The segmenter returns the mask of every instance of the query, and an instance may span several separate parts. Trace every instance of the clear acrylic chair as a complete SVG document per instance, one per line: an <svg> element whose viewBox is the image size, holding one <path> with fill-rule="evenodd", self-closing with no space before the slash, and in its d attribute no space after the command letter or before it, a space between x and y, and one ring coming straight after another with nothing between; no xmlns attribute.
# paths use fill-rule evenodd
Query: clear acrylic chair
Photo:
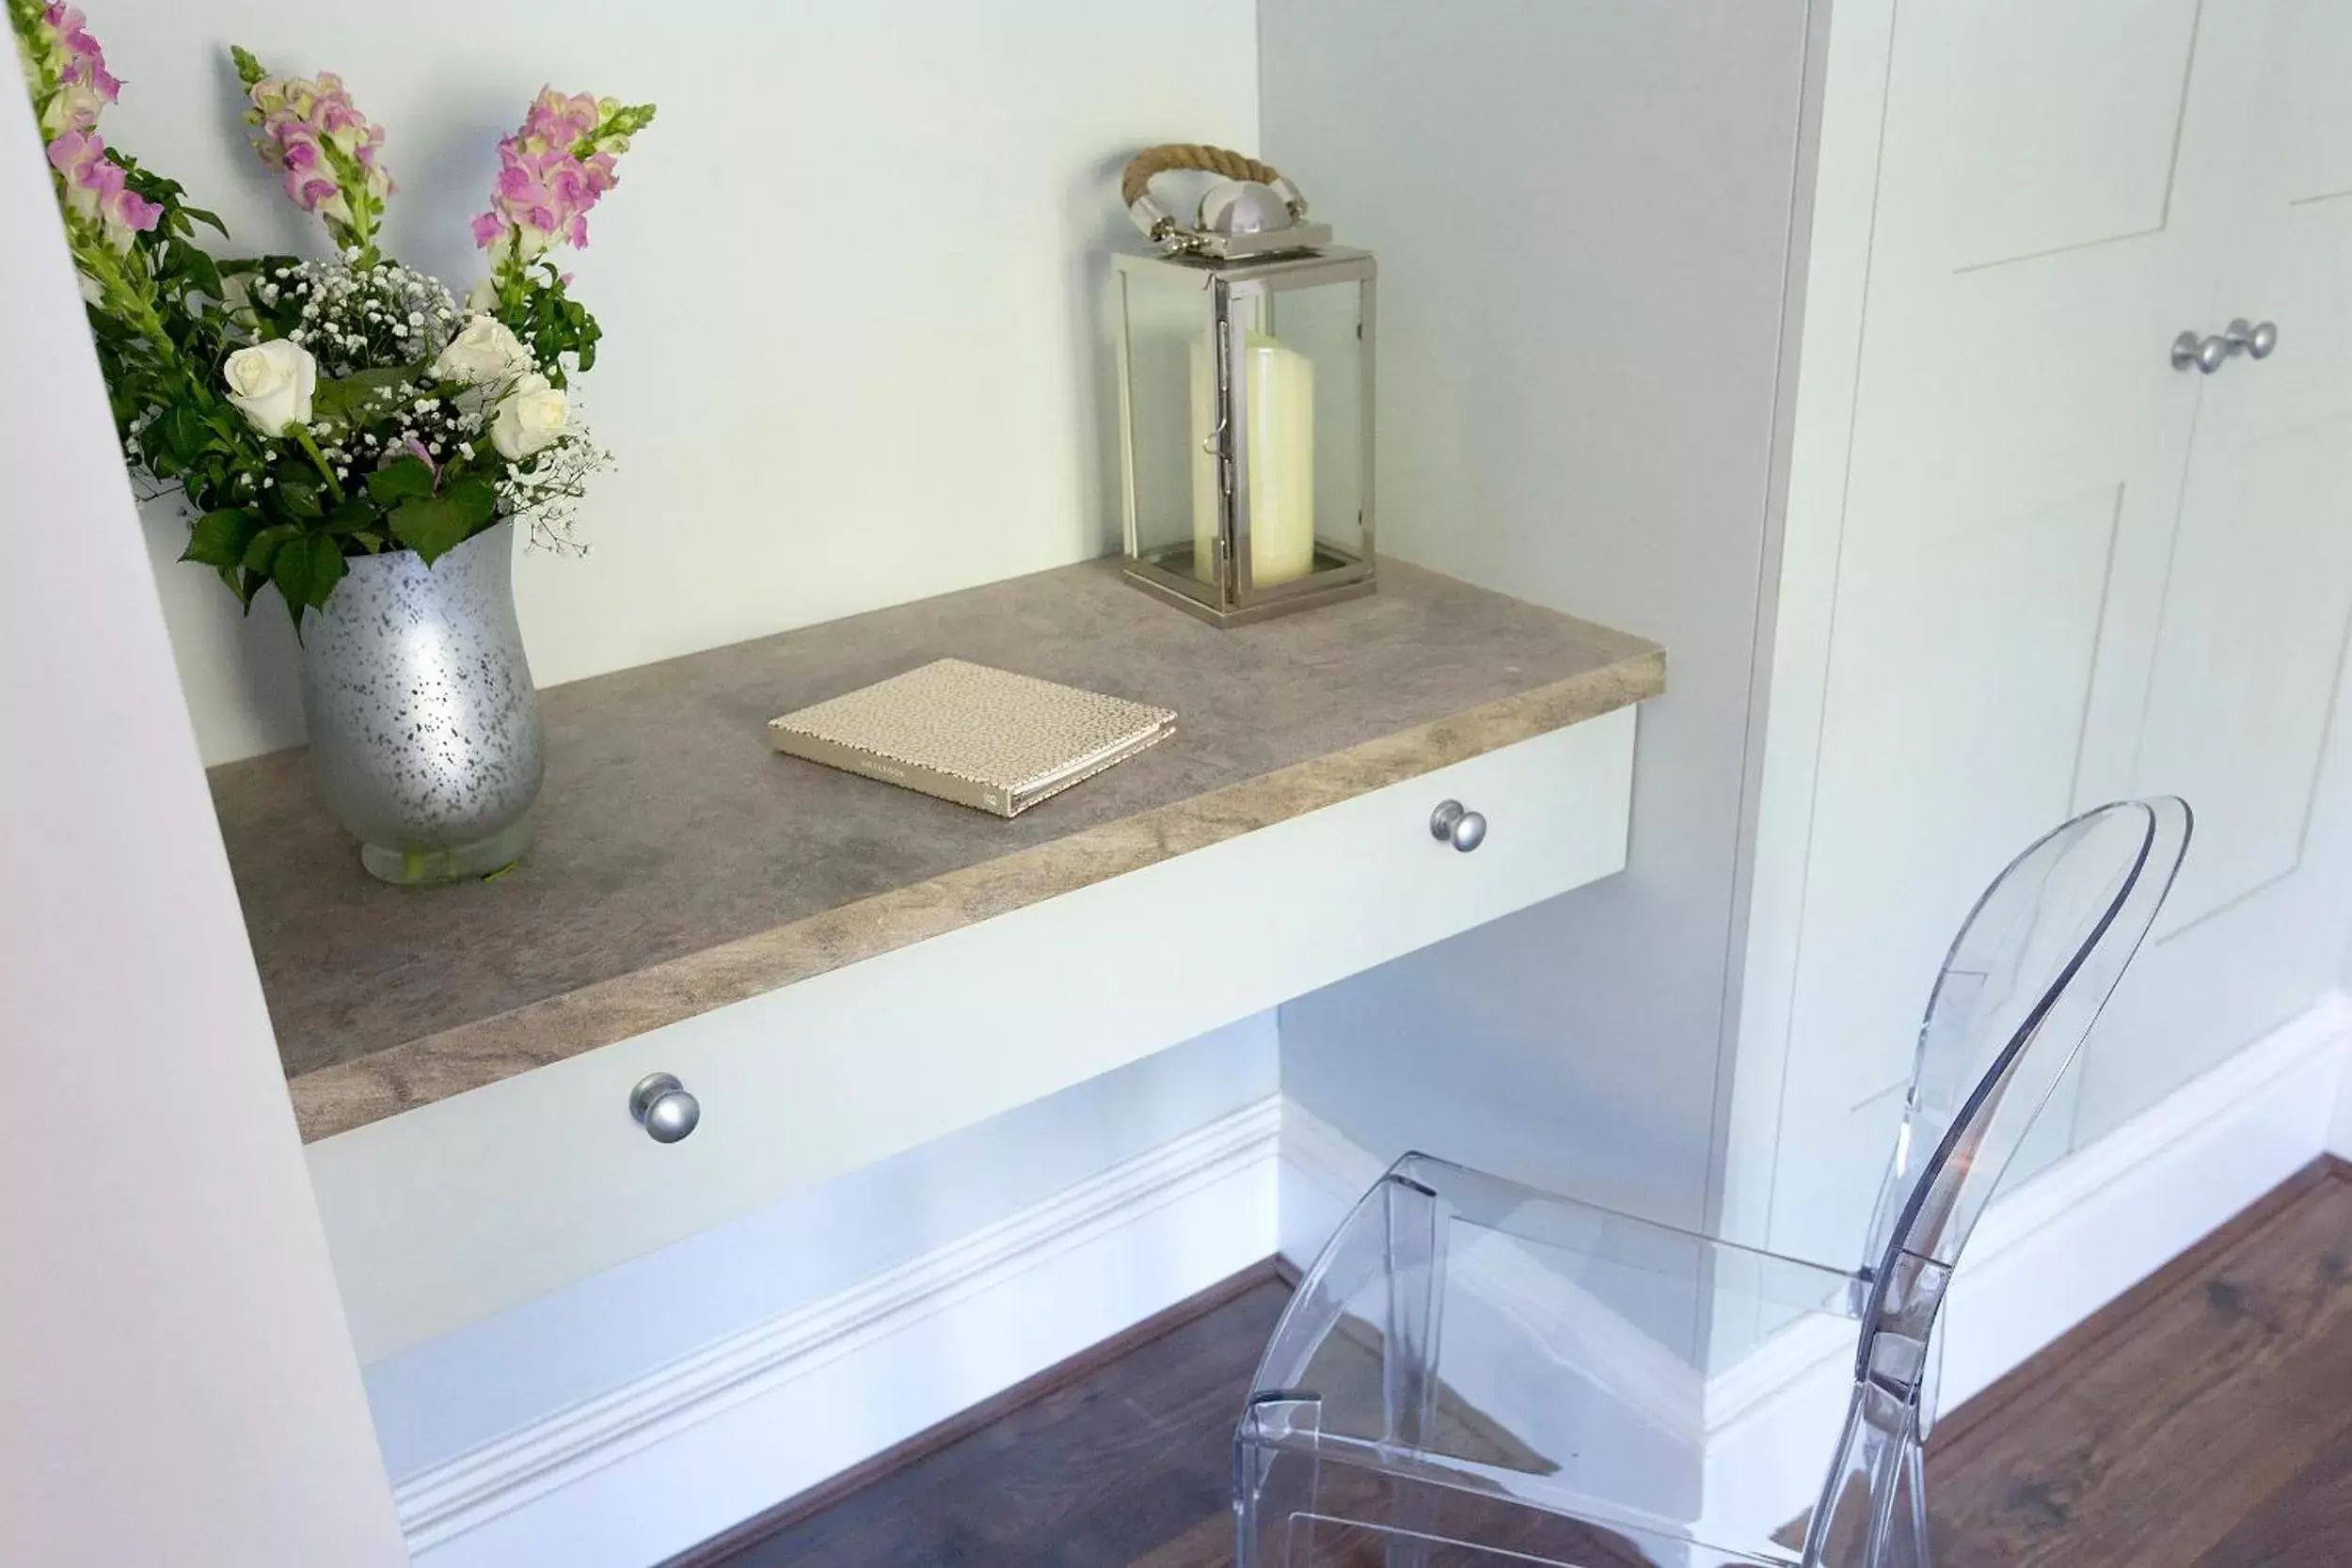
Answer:
<svg viewBox="0 0 2352 1568"><path fill-rule="evenodd" d="M1655 1225L1413 1153L1397 1162L1357 1205L1302 1280L1262 1360L1235 1440L1238 1568L1450 1568L1791 1565L1818 1568L1929 1568L1922 1448L1936 1406L1931 1335L1954 1265L1994 1187L2150 927L2186 850L2192 816L2177 799L2112 803L2067 822L2019 855L1983 895L1950 946L1926 1007L1907 1107L1858 1270L1842 1271Z"/></svg>

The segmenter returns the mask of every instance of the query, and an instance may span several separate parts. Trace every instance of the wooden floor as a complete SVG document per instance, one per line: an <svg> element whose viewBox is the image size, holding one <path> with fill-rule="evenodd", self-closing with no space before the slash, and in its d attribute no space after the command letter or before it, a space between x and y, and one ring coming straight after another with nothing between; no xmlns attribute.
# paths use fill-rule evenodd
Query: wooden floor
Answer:
<svg viewBox="0 0 2352 1568"><path fill-rule="evenodd" d="M1930 1487L1940 1568L2066 1564L2073 1568L2246 1568L2278 1563L2352 1564L2352 1179L2342 1166L2313 1168L1954 1416L1930 1455Z"/></svg>
<svg viewBox="0 0 2352 1568"><path fill-rule="evenodd" d="M2279 1563L2352 1563L2352 1174L2315 1166L1945 1421L1929 1460L1939 1568L2063 1564L2071 1568L2244 1568ZM758 1540L743 1531L679 1561L707 1568L1226 1568L1232 1559L1227 1493L1232 1426L1248 1374L1288 1292L1269 1278L985 1426L815 1510L785 1510Z"/></svg>

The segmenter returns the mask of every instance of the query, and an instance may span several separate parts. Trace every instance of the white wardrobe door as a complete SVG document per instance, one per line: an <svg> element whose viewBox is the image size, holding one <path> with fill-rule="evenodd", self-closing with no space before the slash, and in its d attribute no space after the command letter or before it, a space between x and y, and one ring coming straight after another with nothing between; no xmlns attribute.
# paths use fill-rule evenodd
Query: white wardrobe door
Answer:
<svg viewBox="0 0 2352 1568"><path fill-rule="evenodd" d="M2344 768L2341 670L2352 610L2352 8L2336 0L2245 0L2207 9L2247 23L2255 86L2245 101L2242 153L2226 174L2233 208L2226 253L2201 331L2220 332L2233 318L2276 325L2278 347L2265 359L2241 355L2205 384L2171 551L2144 600L2156 606L2144 650L2114 639L2116 678L2104 692L2106 746L2086 776L2084 795L2166 790L2185 796L2198 811L2197 839L2170 907L2091 1053L2078 1110L2078 1139L2093 1138L2308 1005L2332 983L2344 951L2341 896L2352 861L2352 777Z"/></svg>
<svg viewBox="0 0 2352 1568"><path fill-rule="evenodd" d="M1895 6L1857 393L1794 974L1770 1227L1772 1244L1839 1261L1857 1245L1892 1139L1922 1005L1949 934L2010 853L2065 816L2080 795L2108 620L2153 617L2201 388L2167 362L2169 341L2203 317L2227 222L2213 204L2230 186L2207 168L2234 166L2234 116L2247 92L2246 50L2215 5L2176 0L1901 0ZM2028 1159L2064 1148L2071 1110L2058 1105ZM2145 606L2115 606L2117 588L2136 584Z"/></svg>

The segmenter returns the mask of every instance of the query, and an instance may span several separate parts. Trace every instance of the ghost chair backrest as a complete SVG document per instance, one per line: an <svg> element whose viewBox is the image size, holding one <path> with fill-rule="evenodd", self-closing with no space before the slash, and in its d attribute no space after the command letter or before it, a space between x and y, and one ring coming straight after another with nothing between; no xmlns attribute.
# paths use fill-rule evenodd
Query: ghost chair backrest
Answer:
<svg viewBox="0 0 2352 1568"><path fill-rule="evenodd" d="M1983 894L1952 943L1935 982L1920 1029L1913 1084L1896 1148L1879 1196L1865 1256L1870 1292L1861 1371L1915 1380L1945 1284L1996 1184L2137 950L2172 885L2193 828L2186 803L2169 797L2106 804L2068 821L2019 854Z"/></svg>

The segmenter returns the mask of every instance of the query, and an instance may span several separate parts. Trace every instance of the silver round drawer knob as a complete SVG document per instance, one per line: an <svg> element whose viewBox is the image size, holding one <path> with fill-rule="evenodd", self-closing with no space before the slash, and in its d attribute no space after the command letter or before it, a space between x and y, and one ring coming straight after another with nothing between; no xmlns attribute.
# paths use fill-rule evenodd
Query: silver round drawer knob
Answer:
<svg viewBox="0 0 2352 1568"><path fill-rule="evenodd" d="M2201 338L2193 331L2184 331L2174 341L2170 353L2170 362L2176 370L2185 372L2193 369L2209 375L2218 372L2240 348L2219 334Z"/></svg>
<svg viewBox="0 0 2352 1568"><path fill-rule="evenodd" d="M1449 800L1440 803L1429 819L1432 836L1441 842L1450 843L1458 852L1469 853L1479 847L1486 836L1487 824L1482 814L1465 809L1459 800Z"/></svg>
<svg viewBox="0 0 2352 1568"><path fill-rule="evenodd" d="M2258 361L2268 358L2278 346L2279 329L2275 322L2265 321L2258 325L2250 323L2246 317L2237 317L2229 324L2222 336L2233 353L2242 351L2251 359Z"/></svg>
<svg viewBox="0 0 2352 1568"><path fill-rule="evenodd" d="M660 1071L645 1077L633 1088L629 1103L632 1116L657 1143L673 1144L681 1141L697 1128L700 1112L699 1103L675 1075Z"/></svg>

